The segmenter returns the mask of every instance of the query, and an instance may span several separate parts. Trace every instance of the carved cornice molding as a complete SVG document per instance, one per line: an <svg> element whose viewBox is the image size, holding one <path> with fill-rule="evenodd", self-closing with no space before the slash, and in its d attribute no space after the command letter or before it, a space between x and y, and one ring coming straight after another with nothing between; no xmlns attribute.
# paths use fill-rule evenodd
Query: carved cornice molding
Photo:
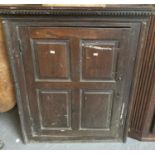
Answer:
<svg viewBox="0 0 155 155"><path fill-rule="evenodd" d="M23 9L10 7L11 8L0 8L0 14L1 16L10 15L22 15L26 16L27 15L31 16L36 15L41 15L61 16L148 16L152 15L152 9L150 8L113 8L40 8L35 8L27 9L29 8Z"/></svg>

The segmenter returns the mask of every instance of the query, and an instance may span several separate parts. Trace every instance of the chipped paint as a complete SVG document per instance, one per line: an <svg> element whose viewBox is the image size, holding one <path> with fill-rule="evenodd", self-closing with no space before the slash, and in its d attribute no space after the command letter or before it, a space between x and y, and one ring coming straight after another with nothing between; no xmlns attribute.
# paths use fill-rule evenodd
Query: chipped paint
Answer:
<svg viewBox="0 0 155 155"><path fill-rule="evenodd" d="M91 48L99 50L110 50L111 52L112 48L108 47L103 47L91 45L83 45L84 47Z"/></svg>

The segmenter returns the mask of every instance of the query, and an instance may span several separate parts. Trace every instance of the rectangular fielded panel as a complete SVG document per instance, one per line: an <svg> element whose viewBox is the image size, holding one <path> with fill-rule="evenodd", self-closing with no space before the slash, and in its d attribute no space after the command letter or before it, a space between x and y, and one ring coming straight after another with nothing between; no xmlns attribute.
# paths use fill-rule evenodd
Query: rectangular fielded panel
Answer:
<svg viewBox="0 0 155 155"><path fill-rule="evenodd" d="M41 128L46 129L46 128L49 129L65 129L70 128L70 120L71 96L70 92L64 91L57 91L37 90L38 92L38 97L39 101L38 102L39 112L40 112L39 114L41 126Z"/></svg>
<svg viewBox="0 0 155 155"><path fill-rule="evenodd" d="M62 79L66 80L70 78L69 76L70 72L70 67L69 69L70 62L69 64L70 58L69 60L70 55L69 48L69 42L66 40L33 40L32 38L31 43L31 47L33 50L34 64L34 68L36 72L36 79L40 80L47 79L55 80L56 79Z"/></svg>
<svg viewBox="0 0 155 155"><path fill-rule="evenodd" d="M114 78L115 71L116 67L117 53L118 42L116 41L110 41L106 40L104 41L97 40L99 41L96 40L92 41L82 41L81 45L82 47L81 51L82 67L82 79L85 80L113 80Z"/></svg>
<svg viewBox="0 0 155 155"><path fill-rule="evenodd" d="M82 92L81 103L81 129L94 130L110 130L111 116L112 108L113 96L113 92L111 91L104 91L106 92L99 90L101 91L84 91Z"/></svg>

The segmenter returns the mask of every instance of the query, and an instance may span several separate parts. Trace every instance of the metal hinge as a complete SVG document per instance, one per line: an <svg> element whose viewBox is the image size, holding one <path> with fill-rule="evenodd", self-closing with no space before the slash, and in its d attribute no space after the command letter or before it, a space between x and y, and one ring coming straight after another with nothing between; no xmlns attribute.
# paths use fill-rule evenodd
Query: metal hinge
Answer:
<svg viewBox="0 0 155 155"><path fill-rule="evenodd" d="M20 54L22 54L21 41L19 39L18 42L19 50Z"/></svg>

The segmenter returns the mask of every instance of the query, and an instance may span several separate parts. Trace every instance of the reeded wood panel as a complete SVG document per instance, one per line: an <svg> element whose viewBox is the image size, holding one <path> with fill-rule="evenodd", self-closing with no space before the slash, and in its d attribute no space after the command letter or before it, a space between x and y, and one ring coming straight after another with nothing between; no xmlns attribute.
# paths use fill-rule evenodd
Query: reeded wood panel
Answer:
<svg viewBox="0 0 155 155"><path fill-rule="evenodd" d="M148 35L146 39L146 45L144 50L143 51L139 67L139 72L137 79L138 79L136 84L134 97L133 99L131 115L130 124L129 136L141 140L155 140L155 134L154 137L151 130L154 113L155 103L155 76L155 17L152 17L149 28L148 33Z"/></svg>
<svg viewBox="0 0 155 155"><path fill-rule="evenodd" d="M37 90L38 94L38 98L39 114L41 126L42 129L46 129L48 128L51 130L57 130L60 128L66 129L71 127L70 120L71 114L70 116L71 110L71 92L67 91L55 91L49 90Z"/></svg>
<svg viewBox="0 0 155 155"><path fill-rule="evenodd" d="M114 80L114 76L116 69L117 53L116 49L118 42L116 41L99 41L101 40L88 41L84 40L86 41L81 41L81 54L82 64L81 68L82 72L82 76L81 79L86 80Z"/></svg>
<svg viewBox="0 0 155 155"><path fill-rule="evenodd" d="M43 39L45 40L30 40L32 41L31 48L34 50L32 54L33 54L34 60L34 68L36 72L37 79L42 79L40 80L47 79L51 79L55 80L62 79L69 79L70 71L70 61L69 42L66 40L47 40Z"/></svg>
<svg viewBox="0 0 155 155"><path fill-rule="evenodd" d="M82 91L81 89L81 96L82 94L81 101L81 129L85 129L89 130L93 129L94 130L98 129L103 130L110 130L111 116L112 111L113 93L112 91L97 91L91 90L93 91L84 90Z"/></svg>

